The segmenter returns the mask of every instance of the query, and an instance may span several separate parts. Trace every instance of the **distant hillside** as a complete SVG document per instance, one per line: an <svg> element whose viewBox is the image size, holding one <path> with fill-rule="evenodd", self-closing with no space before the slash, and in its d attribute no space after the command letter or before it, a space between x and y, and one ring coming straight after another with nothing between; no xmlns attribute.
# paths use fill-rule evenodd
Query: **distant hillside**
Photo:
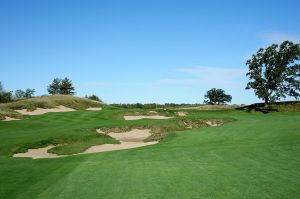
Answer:
<svg viewBox="0 0 300 199"><path fill-rule="evenodd" d="M278 102L271 104L267 106L266 107L264 103L257 103L245 106L239 108L237 108L241 110L252 111L258 111L266 113L271 112L300 112L300 101L285 101L283 102Z"/></svg>
<svg viewBox="0 0 300 199"><path fill-rule="evenodd" d="M32 111L30 110L34 110L37 108L54 108L61 105L66 107L71 108L78 110L82 110L86 109L90 107L102 107L102 103L92 100L84 98L74 96L66 95L54 95L52 96L43 96L26 99L12 102L3 104L0 104L0 119L4 119L6 115L7 116L16 118L20 118L23 116L13 110L15 110L26 109Z"/></svg>

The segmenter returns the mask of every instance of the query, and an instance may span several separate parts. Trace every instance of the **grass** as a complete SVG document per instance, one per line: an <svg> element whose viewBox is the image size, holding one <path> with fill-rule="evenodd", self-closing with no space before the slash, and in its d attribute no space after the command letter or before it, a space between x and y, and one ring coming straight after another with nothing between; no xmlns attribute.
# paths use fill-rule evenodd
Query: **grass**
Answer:
<svg viewBox="0 0 300 199"><path fill-rule="evenodd" d="M158 144L134 149L93 154L73 156L55 159L45 159L35 160L24 158L12 158L8 156L17 148L26 143L37 143L43 140L58 138L74 140L79 139L69 149L65 149L64 153L71 151L85 143L82 135L88 134L85 141L99 142L107 137L93 137L93 130L102 127L111 128L116 127L145 125L164 126L168 127L174 125L177 118L169 120L151 120L125 121L121 119L126 111L122 109L107 108L101 111L80 111L64 113L51 113L39 116L29 117L20 121L0 122L0 198L231 198L300 198L300 112L273 112L266 114L259 112L247 112L239 110L221 110L209 111L189 110L188 118L192 120L232 118L236 120L219 127L212 127L173 132Z"/></svg>
<svg viewBox="0 0 300 199"><path fill-rule="evenodd" d="M30 111L32 111L38 108L54 108L61 105L67 107L72 108L78 110L83 110L90 107L100 107L104 105L100 103L100 102L84 98L68 95L54 95L50 96L43 96L26 99L3 104L0 104L0 120L5 118L5 116L7 116L15 118L22 118L22 115L15 111L14 110L26 109Z"/></svg>

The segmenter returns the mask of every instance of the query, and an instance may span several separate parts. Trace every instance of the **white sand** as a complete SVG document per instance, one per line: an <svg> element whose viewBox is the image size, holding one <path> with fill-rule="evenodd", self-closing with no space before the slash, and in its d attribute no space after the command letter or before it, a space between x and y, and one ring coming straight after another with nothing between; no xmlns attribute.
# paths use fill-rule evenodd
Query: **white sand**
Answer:
<svg viewBox="0 0 300 199"><path fill-rule="evenodd" d="M136 148L145 146L150 145L156 144L159 142L149 142L145 143L141 142L121 142L121 144L106 144L93 146L88 149L84 152L85 154L88 153L93 153L109 151L120 150L128 149L132 148Z"/></svg>
<svg viewBox="0 0 300 199"><path fill-rule="evenodd" d="M210 126L220 126L223 124L219 124L213 121L206 121L205 123L209 125Z"/></svg>
<svg viewBox="0 0 300 199"><path fill-rule="evenodd" d="M25 109L19 110L15 110L18 112L22 114L23 115L40 115L51 112L66 112L75 111L75 109L70 108L63 106L59 106L55 108L46 109L40 108L35 109L37 110L32 111L28 111Z"/></svg>
<svg viewBox="0 0 300 199"><path fill-rule="evenodd" d="M122 143L118 144L105 144L93 146L89 148L85 151L82 153L78 153L80 154L84 154L101 152L127 149L140 147L150 145L157 144L158 142L157 141L153 142L144 142L143 140L151 135L150 130L148 129L134 129L130 131L122 133L109 133L108 135L120 141ZM47 158L53 158L64 157L68 155L59 155L48 153L48 150L56 146L52 145L49 145L49 146L37 149L29 149L27 152L14 154L13 157L29 157L34 159ZM97 132L99 133L103 133L102 131L98 129ZM75 154L73 155L77 155L79 154Z"/></svg>
<svg viewBox="0 0 300 199"><path fill-rule="evenodd" d="M56 146L52 145L49 145L49 146L41 148L35 149L29 149L27 152L23 153L18 153L13 155L13 157L28 157L33 159L48 158L52 158L63 157L62 155L58 155L50 153L48 153L48 150Z"/></svg>
<svg viewBox="0 0 300 199"><path fill-rule="evenodd" d="M117 150L135 148L150 145L157 144L158 142L157 141L153 142L144 142L144 138L145 139L151 135L150 130L148 129L134 129L128 132L118 133L109 133L108 135L112 137L121 142L121 144L105 144L101 145L93 146L86 150L84 153L93 153L100 152ZM104 133L99 129L96 131L99 133Z"/></svg>
<svg viewBox="0 0 300 199"><path fill-rule="evenodd" d="M169 117L157 115L152 116L142 115L138 115L136 116L124 116L124 119L127 120L133 120L148 119L169 119L173 117Z"/></svg>
<svg viewBox="0 0 300 199"><path fill-rule="evenodd" d="M92 108L88 108L85 110L98 111L102 110L102 108L100 107L93 107L95 108L90 107Z"/></svg>
<svg viewBox="0 0 300 199"><path fill-rule="evenodd" d="M0 120L1 121L14 121L19 120L21 119L13 118L6 116L4 120Z"/></svg>
<svg viewBox="0 0 300 199"><path fill-rule="evenodd" d="M180 116L187 116L188 113L186 112L177 112L177 115Z"/></svg>

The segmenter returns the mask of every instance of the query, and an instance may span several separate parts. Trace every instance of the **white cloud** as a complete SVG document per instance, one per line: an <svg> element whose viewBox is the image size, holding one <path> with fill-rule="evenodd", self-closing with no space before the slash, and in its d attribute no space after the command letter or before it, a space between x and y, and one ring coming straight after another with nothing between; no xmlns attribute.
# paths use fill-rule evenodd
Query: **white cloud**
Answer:
<svg viewBox="0 0 300 199"><path fill-rule="evenodd" d="M261 37L263 41L269 44L274 43L278 44L279 43L284 42L282 41L288 40L296 43L300 43L300 36L298 35L291 34L287 33L275 32L267 32L262 34Z"/></svg>
<svg viewBox="0 0 300 199"><path fill-rule="evenodd" d="M177 69L176 71L185 74L189 75L191 78L190 80L183 80L186 82L198 84L202 84L216 86L220 87L225 86L231 86L235 87L238 86L244 81L247 70L247 68L237 68L213 67L201 66L203 67L182 68Z"/></svg>

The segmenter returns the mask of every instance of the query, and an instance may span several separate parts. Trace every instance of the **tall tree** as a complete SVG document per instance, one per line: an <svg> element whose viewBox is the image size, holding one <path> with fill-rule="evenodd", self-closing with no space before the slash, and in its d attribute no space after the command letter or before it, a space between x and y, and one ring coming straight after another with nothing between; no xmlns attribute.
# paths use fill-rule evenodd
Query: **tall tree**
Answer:
<svg viewBox="0 0 300 199"><path fill-rule="evenodd" d="M0 103L6 103L12 101L12 92L9 92L5 91L4 87L1 81L0 83Z"/></svg>
<svg viewBox="0 0 300 199"><path fill-rule="evenodd" d="M29 89L29 88L25 90L24 97L26 98L30 98L34 96L35 90L36 89Z"/></svg>
<svg viewBox="0 0 300 199"><path fill-rule="evenodd" d="M25 98L25 91L21 90L22 89L17 89L14 94L14 99L17 100Z"/></svg>
<svg viewBox="0 0 300 199"><path fill-rule="evenodd" d="M213 88L209 90L208 90L204 97L205 99L204 103L211 104L226 104L226 102L231 102L232 98L232 96L231 95L227 95L223 89L219 89Z"/></svg>
<svg viewBox="0 0 300 199"><path fill-rule="evenodd" d="M55 78L51 84L50 85L49 84L47 89L49 94L54 95L60 94L60 89L62 80L59 78Z"/></svg>
<svg viewBox="0 0 300 199"><path fill-rule="evenodd" d="M76 93L74 92L75 88L73 86L71 79L70 81L67 77L65 78L61 81L60 88L60 94L70 95L74 95Z"/></svg>
<svg viewBox="0 0 300 199"><path fill-rule="evenodd" d="M254 89L255 93L257 97L264 100L265 104L268 104L276 101L283 97L290 96L294 97L297 99L300 95L299 91L300 89L300 66L299 62L300 58L300 45L289 41L283 41L280 45L274 44L270 46L265 49L261 48L253 55L251 59L247 60L246 64L249 68L247 75L251 81L247 85L246 89Z"/></svg>
<svg viewBox="0 0 300 199"><path fill-rule="evenodd" d="M0 93L4 92L4 88L1 81L0 82Z"/></svg>

